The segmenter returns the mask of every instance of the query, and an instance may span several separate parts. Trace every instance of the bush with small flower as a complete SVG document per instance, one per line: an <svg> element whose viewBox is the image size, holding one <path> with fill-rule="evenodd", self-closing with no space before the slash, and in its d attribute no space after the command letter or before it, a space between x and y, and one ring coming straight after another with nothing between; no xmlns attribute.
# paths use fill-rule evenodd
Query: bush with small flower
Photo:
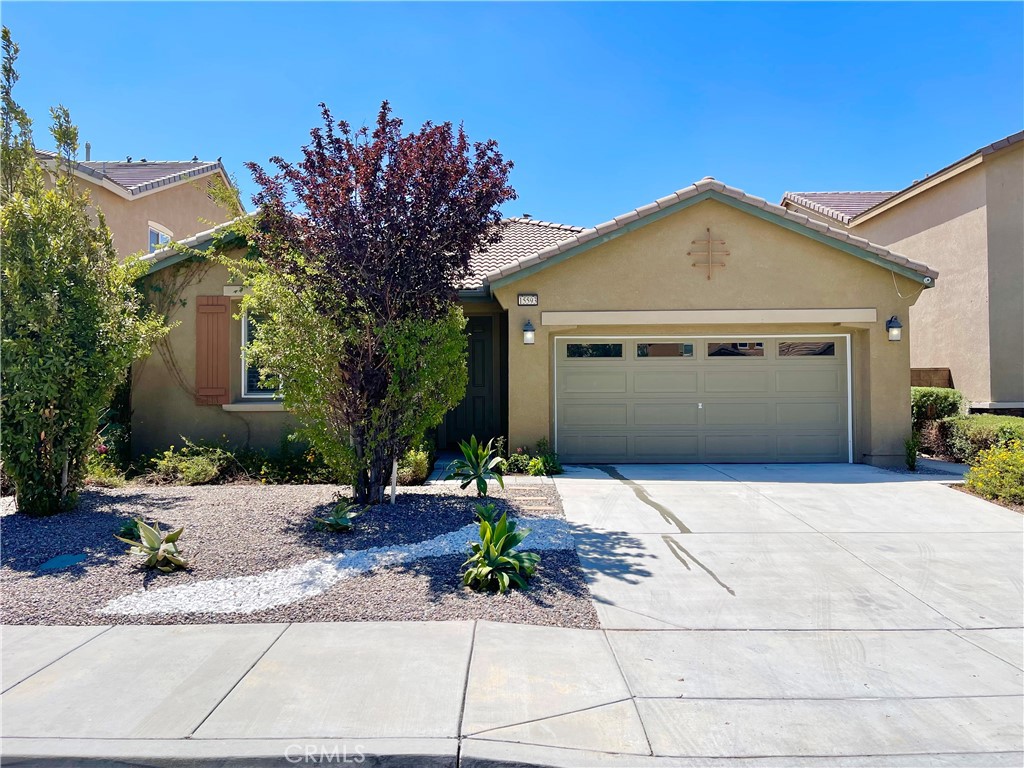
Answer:
<svg viewBox="0 0 1024 768"><path fill-rule="evenodd" d="M965 478L965 486L982 497L1014 504L1024 504L1024 441L1016 438L1005 443L980 451L972 463L971 468Z"/></svg>

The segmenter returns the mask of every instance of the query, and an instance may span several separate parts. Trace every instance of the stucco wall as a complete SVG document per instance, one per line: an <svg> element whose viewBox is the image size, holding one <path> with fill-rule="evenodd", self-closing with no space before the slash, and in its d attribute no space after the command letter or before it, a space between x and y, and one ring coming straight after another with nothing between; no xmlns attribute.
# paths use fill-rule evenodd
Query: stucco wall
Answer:
<svg viewBox="0 0 1024 768"><path fill-rule="evenodd" d="M935 286L925 292L910 312L914 333L910 349L912 368L943 367L951 370L954 385L973 401L991 401L989 316L988 217L986 211L987 186L984 165L978 165L854 226L852 233L936 268L940 274Z"/></svg>
<svg viewBox="0 0 1024 768"><path fill-rule="evenodd" d="M230 282L227 269L219 264L211 267L201 280L183 291L184 306L176 310L170 321L175 324L167 339L185 388L179 382L179 377L172 373L158 352L134 366L132 386L132 445L134 454L162 451L172 444L181 445L181 434L196 439L215 441L225 440L232 445L275 449L283 436L295 429L292 418L282 410L243 412L227 410L220 405L196 405L193 392L188 389L194 386L196 358L196 297L201 295L222 296L224 287ZM233 403L241 403L241 320L231 319L231 390ZM236 314L239 303L232 302Z"/></svg>
<svg viewBox="0 0 1024 768"><path fill-rule="evenodd" d="M207 196L206 190L212 175L173 186L130 200L77 176L76 183L90 194L93 206L102 210L111 231L115 248L122 258L135 253L149 251L149 221L153 222L170 231L172 239L180 240L234 218L236 214L222 208Z"/></svg>
<svg viewBox="0 0 1024 768"><path fill-rule="evenodd" d="M903 442L909 433L909 309L919 285L901 276L894 280L887 270L720 203L707 200L496 289L496 296L509 311L509 444L534 444L539 437L552 438L552 355L557 334L628 335L851 333L854 371L854 460L891 465L903 462ZM541 325L541 311L717 309L786 309L809 308L876 308L878 321L865 326L826 324L553 327ZM706 270L692 267L691 241L703 237L708 226L714 238L726 240L726 268L717 269L709 282ZM888 343L884 323L893 314L904 321L905 342ZM528 318L537 329L535 346L522 344L522 326ZM519 292L539 293L539 307L516 307Z"/></svg>
<svg viewBox="0 0 1024 768"><path fill-rule="evenodd" d="M1019 403L1024 402L1024 143L1019 143L1003 151L986 156L983 166L985 172L987 203L989 322L991 401Z"/></svg>

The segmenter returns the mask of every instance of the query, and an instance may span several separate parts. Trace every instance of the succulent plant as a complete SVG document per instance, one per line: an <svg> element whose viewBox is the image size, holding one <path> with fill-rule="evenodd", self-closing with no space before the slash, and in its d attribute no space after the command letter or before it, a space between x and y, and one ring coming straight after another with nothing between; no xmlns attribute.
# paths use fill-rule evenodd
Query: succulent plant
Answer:
<svg viewBox="0 0 1024 768"><path fill-rule="evenodd" d="M324 518L314 517L317 527L322 530L328 530L336 532L348 532L354 527L354 519L366 512L366 507L355 504L344 498L334 506L330 514Z"/></svg>
<svg viewBox="0 0 1024 768"><path fill-rule="evenodd" d="M187 568L187 562L180 557L180 552L176 543L183 532L184 527L162 534L157 523L151 526L146 523L141 519L136 520L139 538L137 541L119 536L114 537L131 546L129 554L138 555L145 558L145 567L154 568L168 574L177 568Z"/></svg>
<svg viewBox="0 0 1024 768"><path fill-rule="evenodd" d="M463 584L476 589L488 589L504 592L511 587L526 588L528 579L533 576L540 561L540 556L532 552L519 552L515 549L529 533L528 529L517 530L515 522L507 520L507 514L502 514L498 522L493 524L481 516L479 536L481 541L471 543L472 554L463 564Z"/></svg>
<svg viewBox="0 0 1024 768"><path fill-rule="evenodd" d="M499 451L495 449L492 439L485 444L479 443L474 434L468 443L463 441L458 444L464 458L454 460L449 466L445 478L447 480L461 480L460 488L465 489L474 482L479 497L487 497L488 481L493 479L504 489L504 484L502 475L504 462Z"/></svg>

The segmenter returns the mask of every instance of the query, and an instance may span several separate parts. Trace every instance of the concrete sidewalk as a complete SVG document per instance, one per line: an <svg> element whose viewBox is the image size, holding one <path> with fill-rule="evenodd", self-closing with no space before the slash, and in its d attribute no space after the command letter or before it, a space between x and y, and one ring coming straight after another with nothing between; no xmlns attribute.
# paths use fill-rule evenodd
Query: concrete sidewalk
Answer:
<svg viewBox="0 0 1024 768"><path fill-rule="evenodd" d="M818 632L590 631L477 622L75 627L3 627L3 765L307 765L348 763L426 768L433 766L811 766L896 765L1019 766L1021 762L1021 675L1016 636L944 630L909 632Z"/></svg>

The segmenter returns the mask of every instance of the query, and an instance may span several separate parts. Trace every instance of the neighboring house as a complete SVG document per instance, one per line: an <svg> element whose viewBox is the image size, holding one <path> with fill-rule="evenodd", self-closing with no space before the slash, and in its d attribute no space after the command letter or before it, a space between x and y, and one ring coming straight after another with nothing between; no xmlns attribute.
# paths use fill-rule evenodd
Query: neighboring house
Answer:
<svg viewBox="0 0 1024 768"><path fill-rule="evenodd" d="M952 386L963 391L976 411L1017 412L1024 408L1024 131L980 149L897 192L787 192L781 205L927 263L941 272L943 281L919 300L910 313L914 331L910 341L913 383Z"/></svg>
<svg viewBox="0 0 1024 768"><path fill-rule="evenodd" d="M123 257L138 252L151 253L164 247L172 240L180 240L237 217L242 211L227 210L210 194L213 184L231 185L230 180L220 160L212 161L133 161L129 158L125 161L88 161L75 163L75 176L80 187L89 192L92 205L102 212L111 231L113 243L119 255ZM54 172L57 159L55 153L37 150L37 156L48 171Z"/></svg>
<svg viewBox="0 0 1024 768"><path fill-rule="evenodd" d="M448 418L438 434L442 446L473 433L484 438L504 433L513 447L547 437L565 460L577 462L865 462L887 466L904 463L904 439L909 436L910 307L938 275L933 269L849 234L708 178L589 230L526 219L509 219L501 242L472 258L473 272L459 294L469 321L469 387L465 401ZM133 436L135 451L152 452L179 441L179 435L274 448L292 421L243 360L245 325L237 316L240 286L230 284L224 265L207 265L182 295L185 302L167 343L174 360L155 355L136 369L133 386ZM150 256L152 278L188 267L181 253L168 249ZM192 238L192 246L231 252L214 230ZM890 341L886 323L895 316L903 323L903 341Z"/></svg>

